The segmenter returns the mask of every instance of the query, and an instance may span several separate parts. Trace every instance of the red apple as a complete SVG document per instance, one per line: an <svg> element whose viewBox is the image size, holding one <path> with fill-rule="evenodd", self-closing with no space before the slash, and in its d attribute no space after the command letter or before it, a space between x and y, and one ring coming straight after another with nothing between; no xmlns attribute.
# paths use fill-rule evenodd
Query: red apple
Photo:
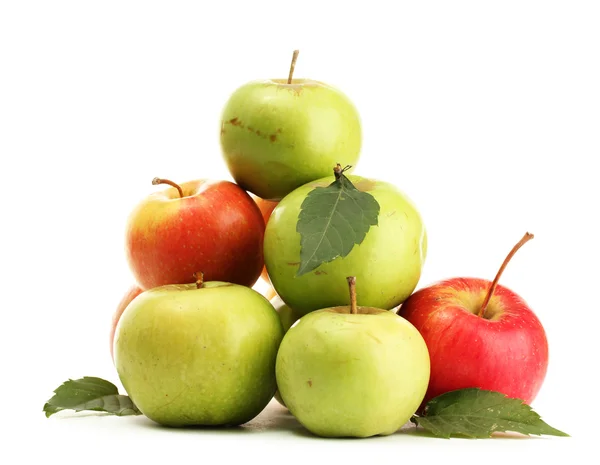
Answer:
<svg viewBox="0 0 600 465"><path fill-rule="evenodd" d="M260 210L263 216L264 222L266 226L272 212L279 202L275 201L266 200L258 197L251 193L252 198L254 199ZM265 282L270 283L270 281L266 268L263 265L263 269L261 273L261 277Z"/></svg>
<svg viewBox="0 0 600 465"><path fill-rule="evenodd" d="M509 397L518 398L529 404L533 401L541 387L546 374L548 362L548 345L545 332L540 321L522 298L514 292L498 284L501 273L518 248L534 236L527 233L507 257L493 282L474 278L455 278L442 281L413 293L401 306L397 313L408 320L418 329L425 340L430 353L431 370L430 381L424 403L432 398L452 390L473 387L501 392Z"/></svg>
<svg viewBox="0 0 600 465"><path fill-rule="evenodd" d="M252 287L258 279L264 266L263 255L263 240L265 225L260 209L247 192L237 185L228 181L195 180L178 185L170 181L156 178L152 184L169 184L173 187L152 194L138 204L129 217L126 229L126 254L129 265L138 284L144 290L168 284L195 283L194 273L198 270L203 270L206 281L222 281Z"/></svg>
<svg viewBox="0 0 600 465"><path fill-rule="evenodd" d="M116 327L119 321L121 316L125 309L133 299L144 291L137 285L132 285L123 297L119 303L113 315L110 334L110 350L111 356L114 361L113 345Z"/></svg>

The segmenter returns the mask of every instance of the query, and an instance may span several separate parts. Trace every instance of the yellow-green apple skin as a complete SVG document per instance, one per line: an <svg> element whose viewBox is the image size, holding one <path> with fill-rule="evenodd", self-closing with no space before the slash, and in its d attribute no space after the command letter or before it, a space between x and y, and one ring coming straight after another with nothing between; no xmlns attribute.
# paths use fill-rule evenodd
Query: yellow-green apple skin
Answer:
<svg viewBox="0 0 600 465"><path fill-rule="evenodd" d="M277 312L281 321L284 333L288 331L291 327L300 317L287 305L283 301L279 296L275 296L269 301L273 306Z"/></svg>
<svg viewBox="0 0 600 465"><path fill-rule="evenodd" d="M392 434L404 425L416 411L422 401L427 389L430 371L429 355L425 342L414 326L389 310L359 308L359 314L350 314L348 306L316 311L304 316L285 334L277 356L276 371L279 392L286 406L302 425L314 434L326 437L366 437Z"/></svg>
<svg viewBox="0 0 600 465"><path fill-rule="evenodd" d="M286 80L275 79L249 82L235 90L226 103L222 113L220 142L224 159L236 183L261 198L277 201L296 188L310 181L326 176L337 163L355 166L359 159L362 139L359 113L349 98L338 89L318 81L303 79L294 79L290 85Z"/></svg>
<svg viewBox="0 0 600 465"><path fill-rule="evenodd" d="M167 285L146 291L134 299L121 316L116 332L114 349L117 372L125 390L143 414L157 423L170 426L205 425L239 425L251 420L268 404L276 391L275 368L276 354L283 335L283 330L277 313L268 300L252 289L243 286L219 282L208 282L198 289L195 284Z"/></svg>
<svg viewBox="0 0 600 465"><path fill-rule="evenodd" d="M283 327L284 335L291 327L299 318L293 310L287 305L283 301L279 296L274 296L270 301L273 306L276 309ZM282 399L278 391L274 395L275 398L281 405L285 407L285 404Z"/></svg>
<svg viewBox="0 0 600 465"><path fill-rule="evenodd" d="M406 195L391 183L351 175L347 176L359 190L370 193L379 203L380 209L377 226L371 226L362 243L355 246L345 258L340 257L321 265L312 272L296 277L300 262L300 235L296 230L302 202L314 188L327 186L335 180L333 176L305 184L282 199L272 213L265 230L264 247L265 264L272 284L280 297L300 316L319 309L350 304L345 278L349 276L356 276L358 305L367 306L389 310L396 307L409 297L418 284L427 253L427 234L422 217L416 207Z"/></svg>

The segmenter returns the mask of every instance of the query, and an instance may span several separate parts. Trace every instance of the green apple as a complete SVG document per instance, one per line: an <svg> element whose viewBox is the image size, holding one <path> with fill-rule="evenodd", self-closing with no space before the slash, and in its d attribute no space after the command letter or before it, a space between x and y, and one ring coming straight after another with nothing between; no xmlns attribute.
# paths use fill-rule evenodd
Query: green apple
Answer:
<svg viewBox="0 0 600 465"><path fill-rule="evenodd" d="M283 335L283 330L276 311L266 298L248 287L222 282L208 282L203 284L166 285L145 291L129 304L120 319L115 336L115 363L119 377L126 391L143 414L158 423L171 426L200 425L239 425L251 420L268 404L276 391L275 370L276 354Z"/></svg>
<svg viewBox="0 0 600 465"><path fill-rule="evenodd" d="M264 259L271 282L279 296L301 316L317 309L349 304L349 300L344 280L346 276L357 276L358 305L380 308L388 310L398 306L414 291L420 278L427 251L427 235L420 213L408 197L391 183L351 175L347 176L358 190L371 194L381 206L377 225L370 228L362 243L355 246L345 258L340 257L321 265L315 271L296 277L300 261L300 234L295 230L302 203L306 197L314 188L327 186L335 180L333 176L310 182L295 190L280 201L272 213L266 228L264 240Z"/></svg>
<svg viewBox="0 0 600 465"><path fill-rule="evenodd" d="M273 306L277 312L281 321L284 333L288 331L291 327L300 317L278 296L274 296L270 301Z"/></svg>
<svg viewBox="0 0 600 465"><path fill-rule="evenodd" d="M336 163L355 166L359 158L362 137L360 119L357 109L348 97L338 89L319 81L304 79L271 79L248 82L235 90L227 101L222 113L220 142L223 155L230 172L237 184L261 198L271 200L279 200L296 188L310 181L326 176Z"/></svg>
<svg viewBox="0 0 600 465"><path fill-rule="evenodd" d="M283 328L284 334L286 333L299 318L295 312L287 305L283 301L278 295L269 300L278 313ZM286 406L279 393L277 390L274 397L282 406L286 407Z"/></svg>
<svg viewBox="0 0 600 465"><path fill-rule="evenodd" d="M392 434L407 422L419 407L426 393L430 372L430 361L427 347L421 335L413 325L393 312L381 309L351 305L322 309L304 316L285 334L277 356L276 369L277 383L281 397L290 411L302 425L314 434L326 437L363 437Z"/></svg>

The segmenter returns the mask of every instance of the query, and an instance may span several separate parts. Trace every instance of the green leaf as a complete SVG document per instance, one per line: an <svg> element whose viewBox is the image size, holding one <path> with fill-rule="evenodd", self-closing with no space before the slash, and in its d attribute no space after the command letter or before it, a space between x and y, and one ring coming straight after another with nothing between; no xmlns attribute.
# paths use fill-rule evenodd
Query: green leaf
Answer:
<svg viewBox="0 0 600 465"><path fill-rule="evenodd" d="M354 246L360 244L364 239L371 226L377 226L380 206L376 199L369 193L358 190L344 174L349 167L342 169L339 163L334 170L336 178L328 187L317 187L309 193L302 203L299 217L296 228L301 237L300 265L295 276L301 276L314 270L324 263L329 262L339 257L345 257L350 253Z"/></svg>
<svg viewBox="0 0 600 465"><path fill-rule="evenodd" d="M443 394L429 401L426 405L422 415L414 415L410 420L437 436L447 438L454 436L464 436L474 438L488 438L495 432L515 432L527 435L542 435L567 436L569 435L548 425L529 406L519 399L510 398L501 393L477 388L467 388L453 391Z"/></svg>
<svg viewBox="0 0 600 465"><path fill-rule="evenodd" d="M69 379L54 391L55 395L45 403L43 410L47 418L61 410L88 411L98 411L110 413L118 416L137 415L142 414L127 395L119 395L117 387L113 384L100 378L94 377L85 377L75 380Z"/></svg>

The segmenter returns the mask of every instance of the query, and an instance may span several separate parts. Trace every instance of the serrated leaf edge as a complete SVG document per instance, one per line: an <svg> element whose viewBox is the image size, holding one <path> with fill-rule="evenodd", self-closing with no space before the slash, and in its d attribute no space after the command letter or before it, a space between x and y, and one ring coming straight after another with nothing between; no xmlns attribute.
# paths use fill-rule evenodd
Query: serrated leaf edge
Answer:
<svg viewBox="0 0 600 465"><path fill-rule="evenodd" d="M544 432L540 433L532 432L525 433L493 425L489 429L485 434L477 435L462 431L452 432L445 434L434 425L429 418L433 418L452 424L446 421L447 418L457 417L468 421L468 417L481 418L485 420L490 420L490 417L483 416L479 417L475 415L432 415L428 418L427 415L413 415L410 420L417 425L422 427L436 436L442 438L448 439L454 435L458 435L470 438L480 439L481 438L490 438L496 432L507 432L519 434L526 436L547 436L570 437L570 435L547 424L533 408L521 399L511 398L500 392L475 388L466 388L461 390L452 391L442 394L430 400L423 410L427 412L427 406L433 402L439 402L441 398L447 395L470 391L476 391L478 395L481 393L497 395L510 402L519 402L521 407L527 408L530 414L534 416L531 422L511 420L511 419L500 417L497 419L526 426L536 426L537 423L540 429L546 429L552 432ZM456 403L445 406L441 412L457 404ZM474 423L470 422L475 426L480 427ZM500 402L496 405L502 406Z"/></svg>
<svg viewBox="0 0 600 465"><path fill-rule="evenodd" d="M339 191L334 206L332 207L327 226L325 230L329 227L333 218L333 214L336 210L338 204L344 193L349 188L343 184L348 183L351 188L362 193L369 195L377 205L377 213L376 222L370 225L365 235L365 237L372 226L378 226L378 218L380 211L380 206L377 200L370 193L359 191L350 180L343 173L348 168L344 168L339 178L335 180L326 187L315 187L307 196L304 200L301 206L301 214L307 198L313 192L318 189L326 189L330 188L337 183L339 186ZM300 264L295 276L299 277L316 269L324 263L328 263L343 255L341 254L337 254L328 260L320 263L315 266L311 263L322 242L326 236L323 234L314 252L304 263L304 265ZM364 212L361 208L361 214L364 218ZM350 251L355 247L353 246L360 244L354 243ZM356 205L356 199L352 198L351 199ZM296 230L299 234L298 226L296 226Z"/></svg>

